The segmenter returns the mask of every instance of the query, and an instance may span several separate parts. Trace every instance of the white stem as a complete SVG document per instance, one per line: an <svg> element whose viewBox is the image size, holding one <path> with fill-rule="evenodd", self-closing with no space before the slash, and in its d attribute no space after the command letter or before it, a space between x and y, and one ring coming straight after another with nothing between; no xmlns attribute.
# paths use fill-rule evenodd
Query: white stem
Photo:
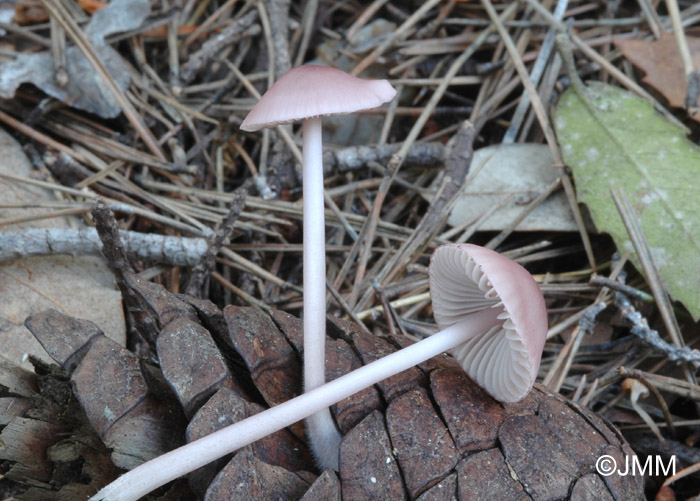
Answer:
<svg viewBox="0 0 700 501"><path fill-rule="evenodd" d="M325 302L326 294L325 234L322 151L322 136L321 117L305 119L303 125L303 284L304 288L303 307L304 347L304 384L306 392L325 383L325 335L326 313Z"/></svg>
<svg viewBox="0 0 700 501"><path fill-rule="evenodd" d="M309 391L325 384L326 280L325 242L324 194L322 152L322 120L320 116L303 120L303 276L304 296L303 300L304 350L304 390ZM307 434L313 452L321 468L338 468L338 453L341 436L336 427L329 410L326 408L307 419Z"/></svg>
<svg viewBox="0 0 700 501"><path fill-rule="evenodd" d="M149 492L208 463L305 418L380 381L454 348L499 322L497 316L502 310L497 307L472 314L462 321L436 334L292 399L165 454L143 464L125 474L104 488L90 499L108 501L135 501Z"/></svg>

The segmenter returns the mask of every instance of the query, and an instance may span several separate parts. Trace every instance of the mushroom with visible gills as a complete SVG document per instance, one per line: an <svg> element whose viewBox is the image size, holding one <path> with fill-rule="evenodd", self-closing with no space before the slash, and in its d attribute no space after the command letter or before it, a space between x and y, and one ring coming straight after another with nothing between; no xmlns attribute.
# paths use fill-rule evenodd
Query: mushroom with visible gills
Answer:
<svg viewBox="0 0 700 501"><path fill-rule="evenodd" d="M241 130L252 131L303 120L303 254L304 390L308 391L325 384L326 274L322 148L322 116L345 114L378 107L395 96L396 90L385 80L368 80L355 77L335 68L315 65L306 65L291 69L272 85L250 112L241 125ZM307 431L313 452L321 468L337 468L340 436L328 408L307 419Z"/></svg>
<svg viewBox="0 0 700 501"><path fill-rule="evenodd" d="M489 316L496 319L488 331L474 334L463 342L451 348L450 352L472 379L500 402L514 402L523 398L530 390L536 378L547 333L547 316L543 297L534 279L522 266L490 249L470 244L451 244L439 247L432 256L430 268L430 290L434 317L439 328L443 331L453 328L470 329L471 320L481 316Z"/></svg>
<svg viewBox="0 0 700 501"><path fill-rule="evenodd" d="M436 249L430 263L430 285L434 314L442 331L349 373L299 396L188 444L144 464L127 473L105 488L92 499L115 501L135 500L161 485L309 416L359 391L446 351L450 351L469 375L497 400L512 403L523 398L532 387L537 375L548 328L545 303L537 283L523 267L492 250L469 244L448 244Z"/></svg>

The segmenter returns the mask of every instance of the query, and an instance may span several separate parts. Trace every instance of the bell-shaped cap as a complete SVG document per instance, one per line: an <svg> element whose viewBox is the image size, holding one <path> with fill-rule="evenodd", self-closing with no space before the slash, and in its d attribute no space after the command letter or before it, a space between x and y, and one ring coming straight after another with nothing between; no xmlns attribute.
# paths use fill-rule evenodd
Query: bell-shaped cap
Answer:
<svg viewBox="0 0 700 501"><path fill-rule="evenodd" d="M540 289L532 276L522 266L492 250L470 244L451 244L439 247L433 254L430 265L430 287L434 317L440 329L444 329L465 319L471 314L487 308L501 309L497 322L491 328L477 334L451 351L459 362L468 375L499 401L514 402L524 397L532 387L537 376L548 329L546 308Z"/></svg>
<svg viewBox="0 0 700 501"><path fill-rule="evenodd" d="M371 80L358 78L335 68L317 65L304 65L292 69L271 86L249 113L241 125L241 130L254 131L313 117L351 113L363 110L376 108L395 97L396 91L387 80Z"/></svg>

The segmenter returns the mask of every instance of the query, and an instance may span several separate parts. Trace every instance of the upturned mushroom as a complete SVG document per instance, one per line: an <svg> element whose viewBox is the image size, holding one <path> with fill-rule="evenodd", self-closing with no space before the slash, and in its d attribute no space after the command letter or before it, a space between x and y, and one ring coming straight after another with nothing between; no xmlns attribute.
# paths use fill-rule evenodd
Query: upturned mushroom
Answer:
<svg viewBox="0 0 700 501"><path fill-rule="evenodd" d="M357 78L335 68L315 65L306 65L292 69L284 75L266 92L241 124L241 130L254 131L303 120L303 259L304 391L312 390L325 382L326 272L322 148L322 116L345 114L375 108L392 99L397 91L385 80L369 80ZM337 469L337 450L341 437L329 412L326 408L307 420L307 432L315 457L321 466Z"/></svg>
<svg viewBox="0 0 700 501"><path fill-rule="evenodd" d="M534 279L522 266L490 249L470 244L454 244L439 247L432 256L430 270L430 287L433 312L438 327L443 331L455 327L467 333L475 319L484 316L494 320L487 332L474 332L467 340L449 349L468 375L496 399L502 402L514 402L523 398L530 390L536 378L546 337L547 327L546 309L542 295Z"/></svg>
<svg viewBox="0 0 700 501"><path fill-rule="evenodd" d="M425 339L322 385L297 397L147 462L124 475L98 493L93 499L115 501L135 500L158 487L205 464L305 418L363 389L444 352L449 351L454 355L468 374L496 399L503 402L514 402L523 398L533 386L539 367L547 332L546 307L537 283L524 268L494 251L469 244L444 245L434 252L430 266L430 284L434 313L441 331Z"/></svg>

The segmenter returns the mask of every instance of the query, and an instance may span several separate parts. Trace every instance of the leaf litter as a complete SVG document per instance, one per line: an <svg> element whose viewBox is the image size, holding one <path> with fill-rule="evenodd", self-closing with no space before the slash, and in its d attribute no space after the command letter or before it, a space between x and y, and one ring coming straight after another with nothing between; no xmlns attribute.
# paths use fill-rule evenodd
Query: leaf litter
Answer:
<svg viewBox="0 0 700 501"><path fill-rule="evenodd" d="M99 256L58 254L16 259L0 264L0 295L3 299L0 303L0 344L3 348L0 358L21 362L25 368L31 368L27 355L39 357L48 363L52 360L24 326L24 320L30 315L49 309L54 309L95 322L112 339L122 345L126 344L125 323L120 294L113 288L113 279L104 261ZM3 160L0 166L0 174L24 177L31 175L32 167L18 143L4 131L0 130ZM0 203L4 206L29 202L54 201L51 191L39 187L16 185L0 178ZM64 229L77 223L67 218L44 219L3 225L0 231L7 232L38 227ZM16 219L39 216L42 211L37 208L18 208L11 210L0 210L5 221L11 216Z"/></svg>
<svg viewBox="0 0 700 501"><path fill-rule="evenodd" d="M66 85L60 85L55 78L57 67L50 51L24 54L19 54L15 60L0 64L0 97L8 99L13 97L18 87L23 83L32 83L50 96L60 100L70 106L96 114L103 118L114 118L123 111L79 48L72 46L65 50L65 67L68 77ZM104 39L109 35L138 28L150 13L150 6L148 0L116 0L96 12L85 27L85 34L93 45L98 55L119 87L124 91L128 88L130 81L130 69L128 63Z"/></svg>
<svg viewBox="0 0 700 501"><path fill-rule="evenodd" d="M573 1L551 13L539 2L428 2L414 10L400 2L301 2L267 1L256 4L231 1L183 2L181 11L153 2L133 2L153 10L133 16L130 24L110 20L97 29L95 16L128 0L119 0L94 13L88 42L109 70L86 84L71 72L65 89L54 83L53 57L47 50L52 34L50 25L8 26L1 56L14 71L0 105L0 119L23 143L35 170L20 180L3 178L10 186L37 184L62 194L58 201L13 203L0 207L0 220L20 205L50 218L67 211L87 212L86 206L98 196L116 210L121 229L185 237L209 237L215 224L227 215L233 191L248 182L277 194L274 198L250 195L202 290L219 304L247 304L299 314L303 289L300 278L301 222L296 129L286 129L264 134L242 134L237 126L260 94L289 67L320 57L331 65L341 55L349 66L387 75L399 90L401 98L387 107L367 113L378 124L356 165L346 170L341 161L326 166L329 305L334 316L361 319L365 330L403 332L419 338L433 332L425 268L434 246L459 239L490 246L520 261L534 273L547 299L551 327L539 378L548 388L617 422L639 455L668 454L633 408L621 385L625 366L641 369L631 374L663 390L678 435L668 432L660 404L646 400L640 405L656 421L672 451L687 459L685 467L697 456L697 405L700 390L692 374L671 362L671 351L653 337L669 338L645 278L626 262L632 253L622 242L588 230L576 212L601 179L582 179L576 165L604 158L609 134L583 146L583 137L554 141L549 116L567 85L556 53L547 61L525 117L510 132L518 144L546 144L563 185L552 188L555 197L564 194L577 230L562 231L544 217L535 232L521 232L512 215L485 232L466 221L447 220L458 191L469 193L471 178L447 176L471 150L454 151L447 147L469 120L474 125L474 148L498 147L523 94L523 75L513 71L513 61L530 71L548 31L564 31L568 22L580 74L653 99L612 45L614 39L643 40L672 26L664 10L649 16L636 4L589 4ZM651 207L675 190L671 169L639 190L622 181L635 209ZM139 261L134 264L141 275L177 293L187 280L187 268ZM650 154L661 162L675 157L689 140L652 120L667 135ZM700 333L681 303L673 304L683 342L694 348ZM640 316L621 318L610 291L624 286ZM107 78L127 96L137 115L124 115L103 80ZM652 253L660 270L681 257L652 242ZM38 88L19 84L32 81L18 63L34 56L45 58L27 65L42 74ZM670 214L671 224L695 219L686 213L695 201L686 201ZM698 495L692 478L670 481L680 495ZM593 346L582 341L597 324L612 334ZM653 102L668 121L696 127L682 112L674 114ZM699 7L681 3L681 15L692 31ZM648 323L645 344L639 343L627 319ZM664 279L665 288L696 316L693 303ZM339 134L328 150L340 153L355 137ZM547 188L543 179L532 188L521 181L513 185L542 194ZM551 199L528 198L533 215ZM651 243L659 227L648 228L639 209L645 235ZM396 25L391 35L362 28ZM513 39L515 50L504 51L503 33ZM574 175L574 187L559 162L563 159ZM65 53L83 57L68 39ZM651 479L647 491L655 495L661 483ZM578 112L567 122L586 121L586 113ZM593 207L590 211L600 231L605 228ZM698 181L688 177L684 182L689 194ZM597 177L615 175L615 162ZM696 263L683 279L700 276ZM581 141L572 160L566 147ZM500 178L527 175L515 168ZM342 49L346 35L353 40L351 51ZM621 217L607 207L602 218ZM594 272L606 282L588 283ZM492 23L500 23L501 36L496 36ZM503 18L487 15L487 5ZM694 169L684 163L683 176Z"/></svg>
<svg viewBox="0 0 700 501"><path fill-rule="evenodd" d="M615 44L626 58L646 74L642 80L664 96L671 107L684 109L687 90L687 80L685 76L681 54L675 37L671 33L663 32L661 38L657 40L623 39L615 40ZM689 50L696 68L700 67L700 38L688 36L686 38ZM696 104L700 106L700 98Z"/></svg>

